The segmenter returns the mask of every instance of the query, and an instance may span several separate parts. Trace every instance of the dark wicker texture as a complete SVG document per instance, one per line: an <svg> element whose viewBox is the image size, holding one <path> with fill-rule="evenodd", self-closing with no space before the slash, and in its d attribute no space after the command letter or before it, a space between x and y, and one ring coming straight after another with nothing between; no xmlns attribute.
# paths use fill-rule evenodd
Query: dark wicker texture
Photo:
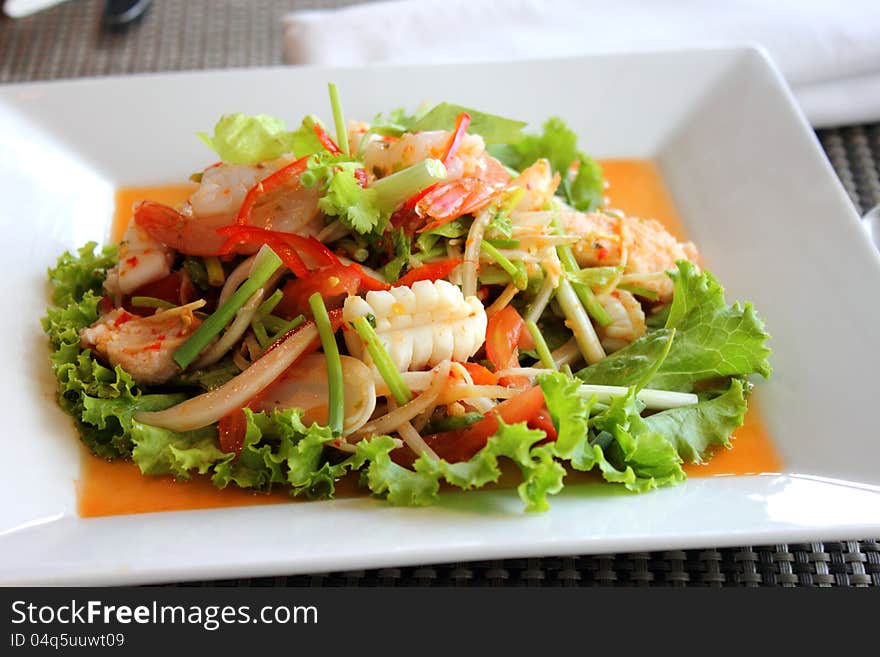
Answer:
<svg viewBox="0 0 880 657"><path fill-rule="evenodd" d="M353 0L192 0L182 1L156 0L142 21L121 32L107 33L100 29L101 0L74 0L39 14L17 21L0 18L0 83L145 72L271 65L282 63L279 18L289 10L353 5ZM212 582L203 582L186 585L325 586L740 586L809 586L880 587L880 541L855 541L625 554L501 560ZM880 124L819 131L819 138L858 211L863 213L880 202Z"/></svg>

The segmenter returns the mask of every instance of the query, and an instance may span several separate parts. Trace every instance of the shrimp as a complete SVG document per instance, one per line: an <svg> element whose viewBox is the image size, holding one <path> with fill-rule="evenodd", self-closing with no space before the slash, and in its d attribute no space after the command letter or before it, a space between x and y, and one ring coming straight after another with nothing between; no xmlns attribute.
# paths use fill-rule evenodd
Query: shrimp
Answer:
<svg viewBox="0 0 880 657"><path fill-rule="evenodd" d="M511 187L517 187L524 190L524 194L513 210L517 212L538 211L544 209L553 198L561 180L560 175L553 172L551 165L547 159L542 158L523 170L511 183Z"/></svg>
<svg viewBox="0 0 880 657"><path fill-rule="evenodd" d="M442 159L452 137L452 133L445 131L425 131L414 133L406 133L394 141L372 140L364 148L364 164L367 172L375 178L381 178L429 158ZM480 159L485 153L485 143L480 135L466 134L460 143L457 151L447 164L447 181L479 173Z"/></svg>
<svg viewBox="0 0 880 657"><path fill-rule="evenodd" d="M194 192L180 211L158 203L146 201L135 208L135 222L161 243L187 255L217 255L226 238L217 233L217 229L235 223L238 212L249 190L262 180L290 162L287 158L251 165L219 164L208 168L203 172L199 188ZM280 191L262 198L254 208L251 217L252 224L266 229L314 236L323 226L319 219L317 204L320 190L302 186L297 180Z"/></svg>
<svg viewBox="0 0 880 657"><path fill-rule="evenodd" d="M696 248L692 242L679 243L658 221L600 212L583 213L570 211L521 212L511 213L515 237L530 236L540 231L547 235L553 219L558 218L565 234L576 238L573 251L579 265L585 267L623 265L625 274L634 282L647 289L655 291L662 302L670 301L673 293L673 282L662 273L674 268L677 260L689 260L698 264L699 256ZM643 280L637 275L645 275Z"/></svg>
<svg viewBox="0 0 880 657"><path fill-rule="evenodd" d="M349 153L358 153L365 137L369 140L372 138L379 138L378 135L371 134L367 136L370 127L368 123L351 119L347 123L346 130L349 143ZM367 144L363 143L364 147Z"/></svg>
<svg viewBox="0 0 880 657"><path fill-rule="evenodd" d="M130 294L143 285L159 280L170 274L174 254L135 222L131 222L126 230L118 249L118 264L108 271L104 286L109 294L116 297Z"/></svg>
<svg viewBox="0 0 880 657"><path fill-rule="evenodd" d="M611 323L603 327L598 325L597 330L602 346L609 353L621 349L645 334L647 329L643 309L637 299L630 292L623 290L615 290L609 294L598 298L603 307L612 319Z"/></svg>
<svg viewBox="0 0 880 657"><path fill-rule="evenodd" d="M441 225L461 215L475 213L490 204L508 185L510 177L503 165L485 151L485 143L479 135L465 134L453 156L445 158L447 174L445 179L431 188L417 203L415 209L418 215L430 219L426 229ZM372 140L364 148L365 167L369 174L377 178L383 177L428 158L443 158L452 138L452 133L445 131L427 131L415 133L408 133L393 141Z"/></svg>
<svg viewBox="0 0 880 657"><path fill-rule="evenodd" d="M202 321L192 313L205 304L203 299L187 305L156 312L153 316L139 317L119 308L104 315L96 322L80 332L81 345L85 348L93 348L98 355L114 366L121 366L138 384L147 385L164 383L181 371L173 359L173 354L199 326Z"/></svg>

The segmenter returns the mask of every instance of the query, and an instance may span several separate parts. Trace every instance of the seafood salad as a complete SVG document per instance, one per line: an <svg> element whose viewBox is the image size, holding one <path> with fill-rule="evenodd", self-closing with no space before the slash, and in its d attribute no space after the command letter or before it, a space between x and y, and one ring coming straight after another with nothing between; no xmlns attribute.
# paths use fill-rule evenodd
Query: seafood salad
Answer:
<svg viewBox="0 0 880 657"><path fill-rule="evenodd" d="M396 505L432 503L444 486L471 490L497 481L503 469L519 474L518 492L528 510L544 510L571 471L595 472L595 478L639 493L685 480L683 464L705 462L718 449L731 448L730 435L744 420L753 375L769 376L767 332L750 304L727 304L720 282L701 268L696 246L678 241L660 223L604 207L602 168L578 148L575 134L557 117L532 131L522 122L449 103L377 115L370 123L345 118L337 89L330 84L331 123L310 114L291 130L277 117L225 114L211 133L199 135L218 160L191 176L195 190L179 208L146 199L136 204L121 243L100 248L93 243L61 256L49 273L54 302L44 319L62 408L74 418L83 442L100 458L133 460L144 474L210 478L217 487L237 486L263 492L279 487L310 498L331 498L341 477L357 476L362 487Z"/></svg>

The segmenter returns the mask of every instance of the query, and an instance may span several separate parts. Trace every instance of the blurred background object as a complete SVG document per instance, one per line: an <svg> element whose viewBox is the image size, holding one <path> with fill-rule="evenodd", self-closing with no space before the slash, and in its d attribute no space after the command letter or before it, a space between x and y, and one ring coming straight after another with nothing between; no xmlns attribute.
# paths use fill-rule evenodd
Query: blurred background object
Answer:
<svg viewBox="0 0 880 657"><path fill-rule="evenodd" d="M560 57L599 53L750 44L763 46L784 74L811 123L816 127L880 120L880 2L876 0L726 0L722 2L695 2L691 0L554 0L553 4L534 0L397 0L339 10L297 12L285 17L285 58L288 63L320 65L359 65L372 62L419 63Z"/></svg>
<svg viewBox="0 0 880 657"><path fill-rule="evenodd" d="M127 26L142 17L152 3L152 0L105 0L104 11L102 16L103 24L110 28L118 28Z"/></svg>
<svg viewBox="0 0 880 657"><path fill-rule="evenodd" d="M19 18L30 15L59 4L69 0L5 0L2 4L3 12L8 16L12 18Z"/></svg>

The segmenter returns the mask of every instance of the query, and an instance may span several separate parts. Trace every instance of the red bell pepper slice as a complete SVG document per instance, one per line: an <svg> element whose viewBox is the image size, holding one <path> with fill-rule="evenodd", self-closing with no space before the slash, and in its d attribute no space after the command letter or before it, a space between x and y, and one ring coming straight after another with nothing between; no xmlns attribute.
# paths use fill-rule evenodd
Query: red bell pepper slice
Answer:
<svg viewBox="0 0 880 657"><path fill-rule="evenodd" d="M314 237L305 237L291 233L269 230L253 226L242 226L238 224L219 228L217 232L228 238L221 249L222 254L231 252L234 247L240 244L247 244L258 245L267 244L275 250L285 263L299 278L308 274L308 269L303 262L299 254L304 254L319 267L341 264L336 255L322 243Z"/></svg>
<svg viewBox="0 0 880 657"><path fill-rule="evenodd" d="M327 133L319 123L313 123L313 129L317 137L326 150L333 155L341 155L342 151L332 138Z"/></svg>
<svg viewBox="0 0 880 657"><path fill-rule="evenodd" d="M491 361L497 370L501 370L519 367L518 352L518 347L534 348L534 344L522 318L513 306L508 305L488 319L485 350L487 358ZM501 385L514 386L518 387L528 385L529 381L527 377L513 376L500 378Z"/></svg>
<svg viewBox="0 0 880 657"><path fill-rule="evenodd" d="M279 189L301 174L306 170L309 156L304 156L285 166L265 178L249 189L243 201L235 222L240 225L249 225L252 211L260 197L273 192Z"/></svg>
<svg viewBox="0 0 880 657"><path fill-rule="evenodd" d="M456 267L461 264L461 260L457 258L450 258L436 262L422 265L409 271L391 286L410 286L417 281L426 280L434 281L447 278Z"/></svg>

